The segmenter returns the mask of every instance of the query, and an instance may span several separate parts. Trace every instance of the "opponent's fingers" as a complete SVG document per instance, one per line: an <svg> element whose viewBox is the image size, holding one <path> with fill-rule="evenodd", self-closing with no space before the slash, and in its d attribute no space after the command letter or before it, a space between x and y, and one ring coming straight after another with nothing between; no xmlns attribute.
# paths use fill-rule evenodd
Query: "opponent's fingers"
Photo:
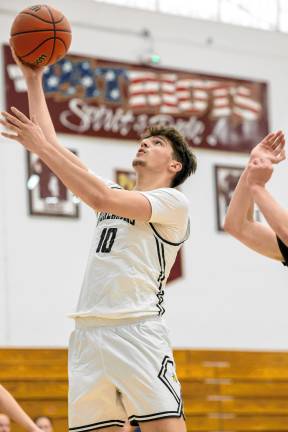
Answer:
<svg viewBox="0 0 288 432"><path fill-rule="evenodd" d="M283 136L283 139L279 140L277 144L272 150L273 154L276 155L277 155L282 152L285 146L285 139Z"/></svg>
<svg viewBox="0 0 288 432"><path fill-rule="evenodd" d="M270 147L273 149L284 139L284 135L282 131L278 131L280 132L276 134L274 138L270 144Z"/></svg>
<svg viewBox="0 0 288 432"><path fill-rule="evenodd" d="M274 157L275 162L273 160L273 163L280 163L282 161L286 159L286 154L284 149L283 151L282 151L277 155Z"/></svg>
<svg viewBox="0 0 288 432"><path fill-rule="evenodd" d="M19 128L23 127L23 123L18 119L14 116L7 112L1 112L1 115L10 123L11 123Z"/></svg>
<svg viewBox="0 0 288 432"><path fill-rule="evenodd" d="M280 131L273 132L267 135L267 139L265 140L265 144L268 144L266 145L271 146L273 143L282 132L279 130Z"/></svg>
<svg viewBox="0 0 288 432"><path fill-rule="evenodd" d="M268 138L264 141L264 145L268 147L268 148L272 148L271 147L280 134L282 132L280 131L276 131L278 132L271 133L266 137Z"/></svg>
<svg viewBox="0 0 288 432"><path fill-rule="evenodd" d="M267 144L273 140L275 136L276 133L272 132L270 133L265 137L264 138L263 142L266 144Z"/></svg>
<svg viewBox="0 0 288 432"><path fill-rule="evenodd" d="M7 122L8 121L2 120L0 118L0 124L2 124L5 128L13 130L18 133L20 130L19 128L11 123Z"/></svg>
<svg viewBox="0 0 288 432"><path fill-rule="evenodd" d="M280 133L280 134L276 136L271 145L271 148L276 148L279 144L284 143L285 143L285 136L283 132Z"/></svg>
<svg viewBox="0 0 288 432"><path fill-rule="evenodd" d="M12 106L11 109L11 110L15 116L24 123L28 124L31 123L30 119L23 113L16 108L17 107Z"/></svg>

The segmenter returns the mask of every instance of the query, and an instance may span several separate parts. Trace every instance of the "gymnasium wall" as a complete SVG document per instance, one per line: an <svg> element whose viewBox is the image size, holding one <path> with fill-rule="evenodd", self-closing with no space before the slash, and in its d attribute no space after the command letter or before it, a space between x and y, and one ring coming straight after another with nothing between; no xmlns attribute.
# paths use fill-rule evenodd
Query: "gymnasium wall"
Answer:
<svg viewBox="0 0 288 432"><path fill-rule="evenodd" d="M191 236L184 248L185 277L169 285L166 293L167 319L174 347L198 348L287 349L288 305L287 270L278 263L256 255L225 234L216 231L213 166L219 164L244 165L248 159L246 155L205 150L196 150L200 165L197 174L182 187L191 202ZM82 204L80 220L68 220L28 216L28 202L25 188L26 162L24 150L14 142L7 142L0 137L0 345L5 346L66 346L74 323L65 317L76 305L95 221L93 212ZM60 0L53 2L47 0L47 4L55 5L65 13L72 23L73 32L72 53L136 62L147 47L146 41L138 35L143 28L149 29L155 38L155 48L161 56L163 66L207 73L268 81L269 88L270 125L272 129L282 128L286 132L287 104L288 36L279 34L135 10L81 0ZM136 148L132 142L63 135L58 137L64 145L78 150L80 156L92 170L105 177L111 177L115 168L128 169ZM6 1L0 0L0 43L8 43L10 25L16 13L31 3L20 0ZM287 201L287 162L275 171L269 190L285 205ZM4 108L3 72L0 76L1 96L0 106Z"/></svg>

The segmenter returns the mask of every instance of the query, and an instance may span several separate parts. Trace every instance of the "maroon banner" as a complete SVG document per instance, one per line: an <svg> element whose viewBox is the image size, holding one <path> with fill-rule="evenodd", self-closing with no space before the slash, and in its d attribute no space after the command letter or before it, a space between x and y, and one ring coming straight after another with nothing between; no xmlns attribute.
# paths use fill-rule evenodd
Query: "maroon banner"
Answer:
<svg viewBox="0 0 288 432"><path fill-rule="evenodd" d="M168 124L177 127L185 136L191 146L229 151L248 152L268 131L267 106L267 83L257 82L227 77L221 77L192 72L152 67L81 56L69 55L57 63L49 67L44 74L43 83L48 105L55 128L58 132L136 140L150 124ZM27 112L27 99L25 82L12 58L9 46L4 45L4 52L6 104L7 108L13 105Z"/></svg>

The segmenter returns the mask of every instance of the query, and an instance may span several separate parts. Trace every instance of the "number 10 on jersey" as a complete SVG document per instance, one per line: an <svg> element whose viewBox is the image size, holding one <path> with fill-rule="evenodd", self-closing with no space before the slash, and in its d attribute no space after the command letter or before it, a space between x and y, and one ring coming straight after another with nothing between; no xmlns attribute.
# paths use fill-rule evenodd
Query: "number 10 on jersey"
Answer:
<svg viewBox="0 0 288 432"><path fill-rule="evenodd" d="M96 253L102 252L103 253L110 253L115 240L116 235L117 231L117 228L104 228L101 233L100 239L96 250Z"/></svg>

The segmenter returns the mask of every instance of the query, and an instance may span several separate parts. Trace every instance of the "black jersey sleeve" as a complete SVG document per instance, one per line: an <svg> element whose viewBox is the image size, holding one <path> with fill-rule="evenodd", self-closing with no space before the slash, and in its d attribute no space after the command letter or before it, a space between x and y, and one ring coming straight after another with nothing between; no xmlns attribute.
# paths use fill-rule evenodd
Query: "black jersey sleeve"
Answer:
<svg viewBox="0 0 288 432"><path fill-rule="evenodd" d="M282 261L283 265L288 266L288 247L283 243L281 239L277 236L277 240L279 248L284 260Z"/></svg>

